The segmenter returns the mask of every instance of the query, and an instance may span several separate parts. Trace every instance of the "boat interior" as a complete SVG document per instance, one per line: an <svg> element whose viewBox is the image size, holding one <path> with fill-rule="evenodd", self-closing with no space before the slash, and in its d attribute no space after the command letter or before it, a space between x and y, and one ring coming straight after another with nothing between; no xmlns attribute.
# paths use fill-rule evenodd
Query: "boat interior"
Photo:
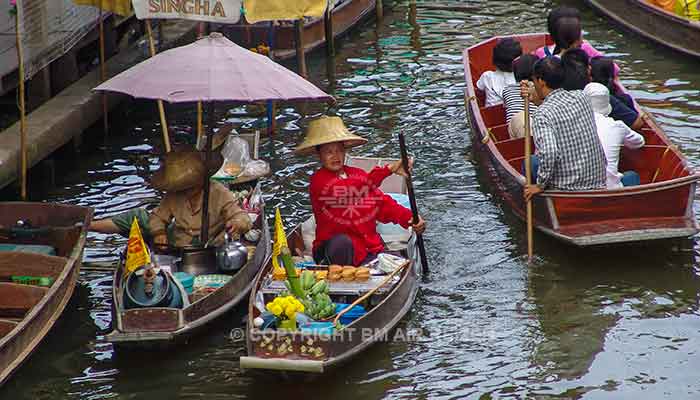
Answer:
<svg viewBox="0 0 700 400"><path fill-rule="evenodd" d="M640 176L641 184L647 184L666 181L684 177L690 174L683 157L676 147L669 143L656 132L658 128L649 118L644 118L644 125L638 133L642 134L645 139L645 144L642 148L634 150L623 148L621 153L619 167L620 171L636 171ZM495 69L491 61L491 53L498 39L493 39L480 46L468 50L472 83L481 115L488 137L484 142L491 140L504 159L518 174L522 175L524 156L524 138L510 138L508 131L504 106L501 104L485 108L485 94L476 87L476 82L483 72ZM516 38L520 41L524 53L531 52L544 45L544 35L523 35ZM532 148L534 153L535 145L532 141Z"/></svg>
<svg viewBox="0 0 700 400"><path fill-rule="evenodd" d="M0 337L7 335L44 297L65 269L72 266L74 251L80 240L87 217L84 209L78 207L72 208L57 208L52 211L53 206L40 206L23 203L0 203Z"/></svg>

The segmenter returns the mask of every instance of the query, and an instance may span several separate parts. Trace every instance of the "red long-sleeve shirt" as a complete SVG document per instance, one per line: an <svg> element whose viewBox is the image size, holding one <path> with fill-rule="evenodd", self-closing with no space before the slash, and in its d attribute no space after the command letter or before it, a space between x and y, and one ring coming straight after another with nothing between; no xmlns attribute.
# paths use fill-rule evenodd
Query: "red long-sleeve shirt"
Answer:
<svg viewBox="0 0 700 400"><path fill-rule="evenodd" d="M376 167L368 173L358 168L344 166L345 178L324 168L318 169L311 178L310 189L310 196L316 223L316 236L313 245L314 251L323 242L338 234L346 234L351 238L354 250L354 264L358 265L371 253L381 252L384 248L383 242L376 230L377 221L384 223L396 223L407 229L412 216L411 211L398 203L380 190L379 186L384 179L392 174L388 167Z"/></svg>

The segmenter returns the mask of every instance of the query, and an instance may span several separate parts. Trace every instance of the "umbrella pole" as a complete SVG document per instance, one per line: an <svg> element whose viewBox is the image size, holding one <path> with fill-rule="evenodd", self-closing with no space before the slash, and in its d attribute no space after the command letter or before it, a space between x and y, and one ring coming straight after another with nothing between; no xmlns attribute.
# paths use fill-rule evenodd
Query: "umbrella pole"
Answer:
<svg viewBox="0 0 700 400"><path fill-rule="evenodd" d="M166 118L165 116L164 105L162 100L157 100L159 114L162 130L165 149L166 153L171 151L171 149ZM152 31L150 20L146 19L145 23L149 44L150 56L152 57L156 54Z"/></svg>
<svg viewBox="0 0 700 400"><path fill-rule="evenodd" d="M267 110L268 132L269 136L270 135L274 134L276 127L276 103L272 100L268 101L266 106ZM273 51L275 43L275 26L274 21L270 21L270 27L268 31L268 41L269 53L268 55L270 59L274 60L273 55Z"/></svg>
<svg viewBox="0 0 700 400"><path fill-rule="evenodd" d="M299 71L299 73L302 77L307 78L307 69L305 57L305 52L304 33L303 35L304 27L304 22L303 18L295 21L295 31L296 53Z"/></svg>
<svg viewBox="0 0 700 400"><path fill-rule="evenodd" d="M200 241L202 245L206 244L209 239L209 203L210 181L208 166L211 162L212 154L212 138L214 134L214 127L215 123L214 114L214 102L210 101L208 104L208 126L209 132L207 135L205 149L205 175L203 189L203 195L201 227L201 234Z"/></svg>
<svg viewBox="0 0 700 400"><path fill-rule="evenodd" d="M335 55L335 48L334 39L333 24L332 9L333 5L329 4L324 15L324 22L325 34L326 48L327 56L331 57Z"/></svg>
<svg viewBox="0 0 700 400"><path fill-rule="evenodd" d="M203 109L202 102L198 100L197 105L197 138L196 143L199 145L203 134ZM197 38L200 39L204 36L204 32L205 28L204 22L199 22L198 27L198 33Z"/></svg>
<svg viewBox="0 0 700 400"><path fill-rule="evenodd" d="M99 13L98 15L99 31L100 59L100 80L102 84L106 80L105 49L104 22L103 24L103 0L100 0L99 5ZM108 109L108 102L107 93L103 92L102 95L103 121L103 125L105 140L108 136L109 132Z"/></svg>
<svg viewBox="0 0 700 400"><path fill-rule="evenodd" d="M24 75L23 54L21 42L20 21L20 5L16 5L15 19L16 27L16 42L18 62L19 88L19 100L20 122L20 144L21 192L21 199L26 202L27 198L27 158L26 139L25 92Z"/></svg>

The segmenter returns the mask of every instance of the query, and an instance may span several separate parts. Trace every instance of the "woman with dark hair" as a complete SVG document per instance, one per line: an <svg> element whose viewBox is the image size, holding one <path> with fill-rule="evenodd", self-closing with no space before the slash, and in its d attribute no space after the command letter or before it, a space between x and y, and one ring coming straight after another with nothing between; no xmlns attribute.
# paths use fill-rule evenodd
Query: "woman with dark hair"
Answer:
<svg viewBox="0 0 700 400"><path fill-rule="evenodd" d="M607 87L610 93L610 103L612 107L612 111L609 117L623 122L632 129L637 130L641 129L644 123L640 114L636 111L633 99L629 94L625 93L615 84L614 77L614 64L611 59L604 57L595 57L591 59L591 81L599 83Z"/></svg>
<svg viewBox="0 0 700 400"><path fill-rule="evenodd" d="M566 90L583 90L586 85L590 82L590 68L588 55L582 49L576 48L572 48L564 53L561 58L562 64L564 68L565 77L564 82L562 87Z"/></svg>

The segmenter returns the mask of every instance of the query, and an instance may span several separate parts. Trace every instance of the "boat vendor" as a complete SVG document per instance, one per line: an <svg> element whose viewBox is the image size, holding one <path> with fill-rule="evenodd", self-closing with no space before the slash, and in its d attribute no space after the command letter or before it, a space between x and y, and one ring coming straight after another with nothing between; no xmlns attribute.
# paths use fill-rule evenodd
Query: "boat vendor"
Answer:
<svg viewBox="0 0 700 400"><path fill-rule="evenodd" d="M313 244L313 256L315 261L320 264L360 265L372 259L384 249L384 243L377 231L377 222L398 224L405 228L412 227L415 232L421 234L425 229L425 223L421 216L416 224L412 224L412 215L411 210L399 204L391 197L379 189L381 182L394 173L405 176L401 161L375 168L368 173L361 169L345 165L346 149L364 144L367 140L350 132L339 117L329 117L325 116L312 121L309 125L305 139L295 150L298 155L318 154L322 167L312 175L310 185L310 196L316 224L316 235Z"/></svg>
<svg viewBox="0 0 700 400"><path fill-rule="evenodd" d="M158 207L149 214L140 208L92 223L89 229L104 233L119 233L127 237L132 220L136 218L145 237L151 239L154 244L163 246L169 244L176 247L192 245L200 245L199 240L202 214L203 186L205 175L211 176L219 169L223 161L222 157L216 152L210 165L206 169L203 153L195 151L177 151L166 154L162 166L154 175L152 181L153 187L166 192ZM223 243L224 230L234 237L245 233L253 227L249 216L237 203L232 192L220 183L212 181L210 185L209 204L209 232L218 234L210 241L215 246ZM167 227L174 218L171 232Z"/></svg>

